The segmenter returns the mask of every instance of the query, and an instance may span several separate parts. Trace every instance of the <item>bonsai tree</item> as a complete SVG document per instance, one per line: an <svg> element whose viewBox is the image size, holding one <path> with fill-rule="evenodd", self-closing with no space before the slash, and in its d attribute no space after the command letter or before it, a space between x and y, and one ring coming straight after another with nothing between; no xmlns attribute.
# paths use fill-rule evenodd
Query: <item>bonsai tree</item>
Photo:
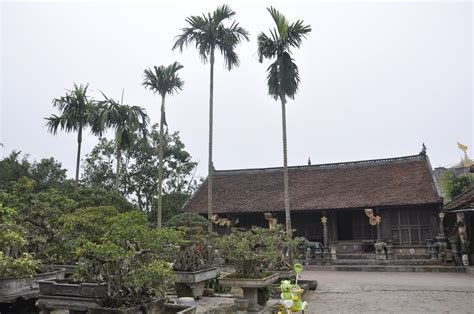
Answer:
<svg viewBox="0 0 474 314"><path fill-rule="evenodd" d="M27 243L25 236L25 230L14 222L17 213L13 208L4 207L0 203L0 277L9 277L20 278L33 277L38 271L40 266L40 262L34 259L32 255L21 251Z"/></svg>
<svg viewBox="0 0 474 314"><path fill-rule="evenodd" d="M239 229L233 229L230 235L222 237L216 241L217 247L221 250L221 254L236 268L236 272L235 277L244 278L262 278L269 274L265 272L271 263L280 258L281 254L278 242L275 237L276 231L273 229L254 227L246 232Z"/></svg>
<svg viewBox="0 0 474 314"><path fill-rule="evenodd" d="M81 282L87 282L104 283L107 287L107 297L102 301L102 305L108 307L127 307L148 302L152 300L163 298L167 287L173 277L172 270L168 258L174 257L176 245L183 236L180 231L168 229L155 230L149 227L145 213L138 211L115 213L112 208L101 208L107 213L100 218L102 223L93 224L88 233L77 239L77 255L83 259L72 279ZM79 233L89 227L88 220L100 209L96 208L89 208L75 213L69 217L72 230Z"/></svg>
<svg viewBox="0 0 474 314"><path fill-rule="evenodd" d="M173 263L173 269L176 271L195 271L209 267L210 261L210 252L206 246L211 236L206 230L208 222L204 217L193 213L182 213L171 218L166 224L167 226L184 232L184 240L181 244L178 252Z"/></svg>

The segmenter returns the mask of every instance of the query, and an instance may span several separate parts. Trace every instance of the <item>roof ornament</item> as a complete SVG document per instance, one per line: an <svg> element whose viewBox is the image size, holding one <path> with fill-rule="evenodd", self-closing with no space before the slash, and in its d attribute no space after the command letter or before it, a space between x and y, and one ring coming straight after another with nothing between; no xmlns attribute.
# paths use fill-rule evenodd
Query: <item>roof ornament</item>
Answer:
<svg viewBox="0 0 474 314"><path fill-rule="evenodd" d="M311 165L311 160L309 156L308 159L308 165Z"/></svg>
<svg viewBox="0 0 474 314"><path fill-rule="evenodd" d="M462 165L467 168L473 165L474 165L474 162L468 157L467 152L468 146L457 142L458 148L464 152L464 158L462 161Z"/></svg>
<svg viewBox="0 0 474 314"><path fill-rule="evenodd" d="M278 223L278 222L277 218L274 218L272 214L272 213L267 212L263 214L265 218L269 223L269 229L271 229L275 227Z"/></svg>
<svg viewBox="0 0 474 314"><path fill-rule="evenodd" d="M422 143L422 149L419 154L420 155L421 155L425 156L426 154L426 147L424 143Z"/></svg>

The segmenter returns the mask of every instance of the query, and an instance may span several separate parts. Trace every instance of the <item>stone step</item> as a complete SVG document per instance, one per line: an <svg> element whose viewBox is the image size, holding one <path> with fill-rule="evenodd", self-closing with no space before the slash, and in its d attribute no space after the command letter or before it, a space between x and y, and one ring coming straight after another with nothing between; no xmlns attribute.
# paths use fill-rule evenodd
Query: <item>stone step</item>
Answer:
<svg viewBox="0 0 474 314"><path fill-rule="evenodd" d="M466 272L465 267L459 266L455 266L419 265L330 265L326 266L310 265L305 266L305 270L320 271L354 271L377 272Z"/></svg>
<svg viewBox="0 0 474 314"><path fill-rule="evenodd" d="M361 254L353 253L336 253L336 255L338 259L351 260L374 260L376 259L376 255L375 254L365 253L359 253Z"/></svg>
<svg viewBox="0 0 474 314"><path fill-rule="evenodd" d="M357 260L349 259L351 260L342 259L338 259L332 263L338 265L393 265L397 266L406 265L412 266L425 265L440 265L440 262L437 260L426 259L410 260L401 259L393 260Z"/></svg>

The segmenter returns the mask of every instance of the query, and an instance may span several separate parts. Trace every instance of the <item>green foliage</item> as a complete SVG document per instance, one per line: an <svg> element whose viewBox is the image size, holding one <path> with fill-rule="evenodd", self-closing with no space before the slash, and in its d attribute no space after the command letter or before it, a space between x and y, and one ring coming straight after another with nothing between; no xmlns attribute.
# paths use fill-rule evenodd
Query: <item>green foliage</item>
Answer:
<svg viewBox="0 0 474 314"><path fill-rule="evenodd" d="M88 227L90 219L96 215L100 208L91 208L68 216L70 221L69 228L72 228L72 233L81 235L76 241L77 248L76 252L83 260L74 276L77 281L106 283L108 287L108 293L104 305L115 307L139 304L154 298L164 296L168 282L172 277L170 262L162 259L164 258L172 259L183 236L182 232L169 229L154 230L148 227L146 215L140 211L118 213L110 208L104 209L104 214L99 217L99 221L92 223L97 225L90 229L90 235L85 233L83 228ZM99 235L104 222L106 231ZM75 231L76 224L79 225Z"/></svg>
<svg viewBox="0 0 474 314"><path fill-rule="evenodd" d="M184 67L177 62L175 62L168 66L156 66L152 69L149 68L144 70L145 78L143 82L143 86L148 89L154 92L154 93L158 93L162 96L166 96L168 94L172 94L181 90L185 82L179 77L177 72ZM163 119L162 123L166 121Z"/></svg>
<svg viewBox="0 0 474 314"><path fill-rule="evenodd" d="M442 192L445 197L445 202L448 202L465 191L469 189L474 181L474 174L472 173L455 176L455 175L448 171L447 171L442 174L440 181L441 188Z"/></svg>
<svg viewBox="0 0 474 314"><path fill-rule="evenodd" d="M5 255L4 252L0 251L0 278L10 277L15 278L31 278L36 274L40 267L41 263L33 258L33 256L27 253L23 253L20 258L15 258Z"/></svg>
<svg viewBox="0 0 474 314"><path fill-rule="evenodd" d="M11 154L0 161L0 189L10 190L13 184L23 177L32 179L36 182L35 187L35 191L45 191L51 188L61 189L66 179L66 169L63 169L61 163L52 158L42 159L38 162L31 163L25 155L21 160L20 158L21 152L12 151Z"/></svg>
<svg viewBox="0 0 474 314"><path fill-rule="evenodd" d="M291 56L291 48L299 48L307 34L311 32L311 27L308 25L304 25L302 20L291 23L278 11L271 6L268 10L274 21L276 28L270 31L270 37L264 33L260 33L257 39L258 43L258 51L259 61L262 62L264 58L271 59L277 58L267 69L268 92L276 101L279 97L282 102L286 102L285 97L294 98L298 88L300 81L298 68Z"/></svg>
<svg viewBox="0 0 474 314"><path fill-rule="evenodd" d="M11 183L16 181L23 176L28 177L31 165L25 156L20 161L19 157L22 151L12 151L8 157L6 157L0 161L0 188L7 188Z"/></svg>
<svg viewBox="0 0 474 314"><path fill-rule="evenodd" d="M240 62L235 50L238 44L244 40L249 40L248 35L248 31L241 27L238 22L232 21L231 26L226 26L225 22L230 20L237 14L227 5L221 5L214 12L197 16L191 16L186 19L187 27L183 28L181 34L176 37L176 41L172 49L179 49L181 52L185 46L192 45L196 47L203 62L206 63L209 61L214 62L213 57L214 51L217 50L221 52L227 69L230 70L234 67L239 66Z"/></svg>
<svg viewBox="0 0 474 314"><path fill-rule="evenodd" d="M76 208L94 207L103 206L112 206L116 208L121 212L136 210L137 208L126 199L126 198L114 191L110 191L98 188L82 188L75 190L73 190L66 194L67 197L77 202Z"/></svg>
<svg viewBox="0 0 474 314"><path fill-rule="evenodd" d="M173 217L166 222L166 226L172 228L177 228L184 227L193 228L198 227L203 229L203 230L207 229L208 221L207 219L200 215L193 213L186 212L177 215Z"/></svg>
<svg viewBox="0 0 474 314"><path fill-rule="evenodd" d="M237 275L241 277L250 278L257 278L261 276L268 267L271 262L279 258L281 254L276 238L280 232L278 228L272 229L254 227L251 230L244 231L234 228L231 234L217 239L216 244L222 255L226 259L235 266Z"/></svg>
<svg viewBox="0 0 474 314"><path fill-rule="evenodd" d="M34 253L39 259L49 259L50 252L56 244L62 242L58 234L62 227L60 220L62 215L73 211L76 205L76 202L64 196L59 192L55 190L51 190L47 192L41 192L35 193L36 182L33 180L23 177L12 185L11 193L7 193L0 191L0 202L9 207L15 209L18 213L16 220L25 230L28 242L27 251Z"/></svg>
<svg viewBox="0 0 474 314"><path fill-rule="evenodd" d="M60 189L62 185L66 179L66 174L67 170L62 168L62 164L54 159L53 157L41 159L39 162L34 163L30 171L31 175L31 178L35 180L36 184L36 191L43 191L47 190L51 188Z"/></svg>
<svg viewBox="0 0 474 314"><path fill-rule="evenodd" d="M14 222L18 215L15 209L5 207L0 203L0 278L5 277L24 278L33 276L39 268L40 262L34 259L32 255L24 252L20 255L20 251L24 248L27 243L25 236L25 230Z"/></svg>
<svg viewBox="0 0 474 314"><path fill-rule="evenodd" d="M159 160L158 156L159 140L159 133L155 124L149 133L149 141L138 140L138 134L131 148L121 156L122 172L120 187L120 194L136 203L138 208L148 213L150 217L156 218L156 196L158 184L158 174ZM164 175L163 216L165 220L177 213L187 199L197 187L197 182L194 178L194 169L198 163L192 161L190 154L185 149L184 145L177 132L167 136L164 157ZM83 179L87 187L112 191L116 174L113 166L117 160L114 153L116 149L114 142L102 139L99 143L85 159Z"/></svg>

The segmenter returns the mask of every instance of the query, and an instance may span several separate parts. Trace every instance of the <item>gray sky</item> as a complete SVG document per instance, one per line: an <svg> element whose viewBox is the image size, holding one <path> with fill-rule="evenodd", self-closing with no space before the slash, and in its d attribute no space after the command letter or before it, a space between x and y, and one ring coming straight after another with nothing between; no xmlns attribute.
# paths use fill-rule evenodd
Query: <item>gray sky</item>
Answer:
<svg viewBox="0 0 474 314"><path fill-rule="evenodd" d="M456 146L456 140L468 145L470 156L474 158L473 125L472 2L369 2L227 1L237 13L236 19L251 33L251 40L239 46L240 67L230 72L225 70L221 58L217 58L215 78L215 121L214 162L217 169L282 166L281 105L268 96L265 78L268 62L258 63L256 51L256 36L274 25L265 8L272 4L291 20L302 19L314 30L294 56L299 67L302 82L295 100L288 103L287 109L289 165L303 165L311 157L313 164L409 155L419 153L422 141L426 144L433 167L457 163L462 155ZM185 81L184 91L167 99L167 117L170 130L179 130L187 149L199 163L198 174L205 176L207 159L209 65L202 65L194 47L182 53L170 51L175 37L185 25L185 17L213 10L221 1L140 2L102 3L20 2L1 2L1 85L0 122L0 154L4 156L14 149L29 153L36 159L53 156L73 173L76 153L76 135L61 133L56 137L46 132L43 118L57 112L50 103L53 98L64 95L73 83L90 83L91 95L100 99L99 89L117 100L125 87L125 103L144 106L154 122L159 120L159 99L141 86L144 68L179 61L185 68L179 73ZM83 145L83 158L98 141L94 136L86 136Z"/></svg>

